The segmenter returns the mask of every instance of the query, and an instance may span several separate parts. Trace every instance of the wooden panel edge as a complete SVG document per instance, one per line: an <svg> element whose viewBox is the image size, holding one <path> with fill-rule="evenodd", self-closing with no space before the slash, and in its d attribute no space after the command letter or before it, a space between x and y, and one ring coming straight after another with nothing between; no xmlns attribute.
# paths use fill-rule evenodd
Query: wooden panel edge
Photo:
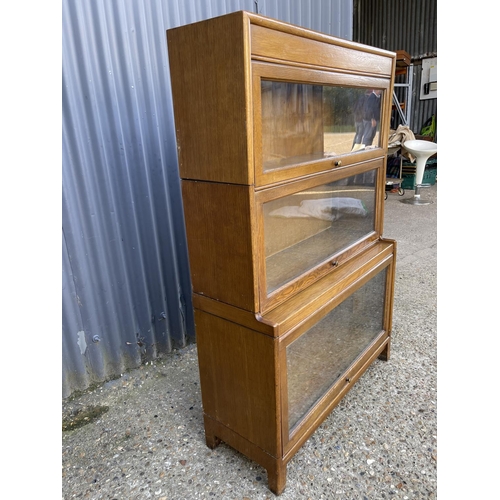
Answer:
<svg viewBox="0 0 500 500"><path fill-rule="evenodd" d="M258 313L254 313L211 298L194 292L192 295L194 309L195 308L221 318L272 337L276 337L275 331L276 325L270 321L264 318Z"/></svg>

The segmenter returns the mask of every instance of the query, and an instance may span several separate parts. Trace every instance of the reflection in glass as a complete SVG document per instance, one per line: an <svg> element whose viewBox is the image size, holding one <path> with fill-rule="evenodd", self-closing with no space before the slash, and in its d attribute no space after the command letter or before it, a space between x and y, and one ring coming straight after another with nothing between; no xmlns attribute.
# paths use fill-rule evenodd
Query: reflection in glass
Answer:
<svg viewBox="0 0 500 500"><path fill-rule="evenodd" d="M289 429L292 429L345 372L354 361L369 345L382 330L385 296L386 268L335 308L317 323L286 348L287 364Z"/></svg>
<svg viewBox="0 0 500 500"><path fill-rule="evenodd" d="M376 170L370 170L364 173L349 177L270 201L263 205L264 217L264 228L266 277L268 294L321 263L336 253L349 246L373 231L375 222Z"/></svg>
<svg viewBox="0 0 500 500"><path fill-rule="evenodd" d="M328 156L338 155L366 148L379 146L378 128L380 117L381 90L349 87L339 87L261 80L262 102L262 146L264 171L291 166L295 164L322 159Z"/></svg>

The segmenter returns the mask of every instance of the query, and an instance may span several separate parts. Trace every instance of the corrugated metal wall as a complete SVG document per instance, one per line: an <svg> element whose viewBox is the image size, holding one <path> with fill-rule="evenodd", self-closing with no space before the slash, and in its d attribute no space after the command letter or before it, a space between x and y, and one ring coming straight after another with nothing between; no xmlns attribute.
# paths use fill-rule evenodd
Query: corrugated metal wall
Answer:
<svg viewBox="0 0 500 500"><path fill-rule="evenodd" d="M219 0L63 0L62 35L63 168L62 235L63 292L62 341L62 394L66 397L93 384L117 377L126 370L138 366L145 360L194 340L194 324L192 311L190 281L178 171L165 32L168 28L239 10L247 10L343 38L352 39L352 0L289 0Z"/></svg>
<svg viewBox="0 0 500 500"><path fill-rule="evenodd" d="M437 0L354 0L353 40L362 43L393 51L404 50L410 54L413 66L413 87L411 107L410 128L418 134L426 120L434 114L437 118L437 99L420 99L420 92L422 73L422 59L430 57L437 57ZM403 97L400 88L398 92L401 101Z"/></svg>
<svg viewBox="0 0 500 500"><path fill-rule="evenodd" d="M253 11L260 14L310 29L342 38L352 40L353 28L353 4L352 0L256 0L254 3L256 7Z"/></svg>

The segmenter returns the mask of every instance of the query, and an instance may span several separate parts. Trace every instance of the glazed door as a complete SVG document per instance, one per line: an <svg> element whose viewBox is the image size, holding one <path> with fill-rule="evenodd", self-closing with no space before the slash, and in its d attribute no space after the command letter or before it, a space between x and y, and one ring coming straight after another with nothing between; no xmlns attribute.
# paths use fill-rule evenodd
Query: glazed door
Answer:
<svg viewBox="0 0 500 500"><path fill-rule="evenodd" d="M283 426L283 438L285 453L291 450L314 424L322 420L322 416L328 414L375 357L379 355L388 341L391 321L392 296L391 275L394 267L386 262L376 266L354 285L348 293L342 294L330 304L285 336L280 351L280 365L285 368L282 378Z"/></svg>
<svg viewBox="0 0 500 500"><path fill-rule="evenodd" d="M257 187L328 170L384 155L387 137L383 112L388 94L389 81L381 78L355 76L331 72L252 62L253 77L255 180Z"/></svg>
<svg viewBox="0 0 500 500"><path fill-rule="evenodd" d="M288 298L337 268L354 255L373 243L381 235L382 223L382 192L378 186L385 181L383 160L367 161L347 168L340 168L329 172L261 191L256 194L259 233L257 254L263 256L259 261L259 289L261 309L265 311Z"/></svg>

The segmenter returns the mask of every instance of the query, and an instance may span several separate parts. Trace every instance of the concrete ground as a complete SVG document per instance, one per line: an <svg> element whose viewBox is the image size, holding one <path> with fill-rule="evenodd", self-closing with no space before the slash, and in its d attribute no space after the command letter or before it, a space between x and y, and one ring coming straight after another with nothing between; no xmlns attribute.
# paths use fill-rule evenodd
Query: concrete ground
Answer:
<svg viewBox="0 0 500 500"><path fill-rule="evenodd" d="M422 191L422 198L430 198L434 203L424 206L415 206L399 203L402 199L412 197L414 192L407 190L403 197L389 192L385 205L384 236L397 240L397 259L391 358L388 362L376 361L293 458L287 466L287 486L280 499L337 499L341 500L435 499L437 494L437 184ZM62 498L134 500L151 499L160 500L205 498L255 500L276 498L267 487L267 471L223 443L213 451L205 445L196 345L192 345L124 375L120 378L63 403L63 424L73 422L77 409L86 419L82 427L62 432Z"/></svg>

